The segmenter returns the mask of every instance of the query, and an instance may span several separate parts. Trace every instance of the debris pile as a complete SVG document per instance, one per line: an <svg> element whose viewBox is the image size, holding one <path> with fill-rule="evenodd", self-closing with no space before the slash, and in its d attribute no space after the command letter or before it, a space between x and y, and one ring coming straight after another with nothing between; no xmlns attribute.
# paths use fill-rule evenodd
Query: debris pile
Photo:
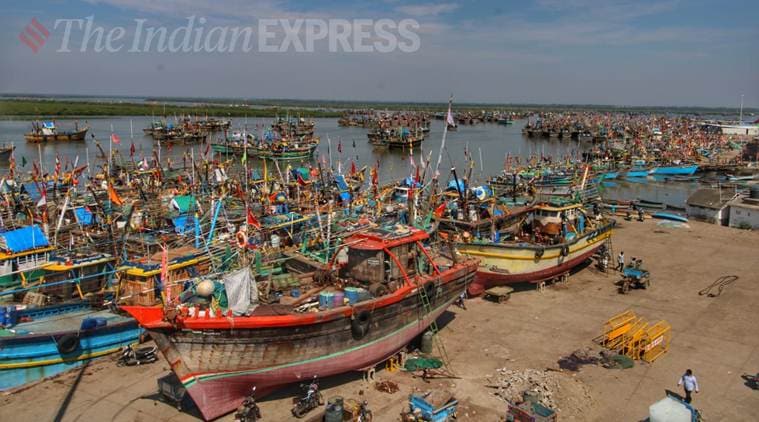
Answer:
<svg viewBox="0 0 759 422"><path fill-rule="evenodd" d="M394 382L387 380L386 380L375 383L375 389L381 392L384 392L389 394L393 394L399 391L398 385Z"/></svg>
<svg viewBox="0 0 759 422"><path fill-rule="evenodd" d="M520 403L527 397L557 412L561 411L565 416L576 415L581 415L590 409L593 400L588 388L581 382L575 378L567 376L555 371L532 369L515 369L499 368L495 376L488 379L488 386L497 389L494 394L502 400L514 403Z"/></svg>

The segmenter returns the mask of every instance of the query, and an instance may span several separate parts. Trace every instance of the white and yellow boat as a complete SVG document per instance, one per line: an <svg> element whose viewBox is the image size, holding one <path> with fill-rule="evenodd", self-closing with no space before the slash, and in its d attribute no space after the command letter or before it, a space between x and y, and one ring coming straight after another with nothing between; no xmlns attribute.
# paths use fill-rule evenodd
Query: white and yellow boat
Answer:
<svg viewBox="0 0 759 422"><path fill-rule="evenodd" d="M605 219L593 220L587 218L579 204L559 206L547 204L535 205L524 224L524 228L514 238L495 242L457 242L456 247L459 253L477 258L481 261L474 282L469 286L468 293L473 296L482 294L488 288L500 285L519 283L536 283L553 278L568 272L591 257L611 237L614 221Z"/></svg>

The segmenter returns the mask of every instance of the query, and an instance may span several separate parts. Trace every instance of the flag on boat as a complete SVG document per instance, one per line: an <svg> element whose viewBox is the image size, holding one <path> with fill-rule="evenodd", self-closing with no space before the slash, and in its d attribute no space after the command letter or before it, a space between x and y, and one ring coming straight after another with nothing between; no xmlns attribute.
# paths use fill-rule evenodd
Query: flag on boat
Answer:
<svg viewBox="0 0 759 422"><path fill-rule="evenodd" d="M46 189L47 191L45 184L42 185L41 196L36 206L39 208L40 207L46 206L47 201L46 200Z"/></svg>
<svg viewBox="0 0 759 422"><path fill-rule="evenodd" d="M113 144L120 144L120 140L121 141L119 136L115 134L111 134L111 140Z"/></svg>
<svg viewBox="0 0 759 422"><path fill-rule="evenodd" d="M248 209L247 212L247 224L257 228L259 229L261 228L261 224L260 223L256 217L250 209ZM302 178L299 179L302 180Z"/></svg>
<svg viewBox="0 0 759 422"><path fill-rule="evenodd" d="M434 214L439 218L441 218L443 215L445 211L446 207L446 203L444 202L434 210Z"/></svg>
<svg viewBox="0 0 759 422"><path fill-rule="evenodd" d="M123 205L123 201L115 190L112 184L109 181L108 186L108 196L112 203L118 206L119 206Z"/></svg>

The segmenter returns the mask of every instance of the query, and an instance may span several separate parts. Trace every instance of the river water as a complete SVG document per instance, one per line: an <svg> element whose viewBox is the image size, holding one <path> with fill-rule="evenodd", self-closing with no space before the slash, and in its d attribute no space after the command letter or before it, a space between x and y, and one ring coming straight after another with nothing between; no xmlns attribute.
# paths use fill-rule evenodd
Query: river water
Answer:
<svg viewBox="0 0 759 422"><path fill-rule="evenodd" d="M32 128L29 120L0 120L0 143L13 143L16 147L17 172L31 173L32 162L41 159L49 172L57 155L64 164L79 158L79 163L84 165L88 156L93 166L98 163L95 144L90 134L94 134L106 152L109 147L109 137L112 131L120 137L121 143L112 147L128 158L131 144L135 145L135 159L139 160L142 156L151 156L158 144L151 137L143 135L142 129L149 126L152 117L126 116L90 119L59 119L55 121L59 130L72 130L76 121L80 125L89 125L91 129L86 142L32 144L26 142L22 136ZM526 119L507 126L490 123L459 127L458 131L448 132L440 167L441 179L447 179L451 167L456 167L460 177L468 170L464 152L468 152L476 164L471 175L475 183L501 171L507 154L524 158L532 154L556 157L579 154L582 146L574 141L567 141L527 138L520 135ZM322 141L317 152L327 163L330 149L334 167L339 160L345 172L349 170L352 159L359 168L364 165L371 166L379 161L381 182L410 175L411 171L409 152L375 149L367 141L367 129L354 127L339 127L335 118L320 118L316 120L316 131ZM605 195L612 199L643 199L667 203L681 208L688 196L699 187L697 183L668 183L649 181L644 183L616 180L606 184ZM416 164L432 150L431 167L435 166L442 141L443 121L434 120L430 134L421 147L414 150L414 160ZM205 149L204 145L185 146L177 145L169 151L164 144L161 149L162 160L171 155L173 163L181 163L183 153L192 147L198 157ZM257 127L265 127L271 123L271 119L238 119L232 119L232 130L258 131ZM0 162L0 173L7 173L7 163ZM26 157L27 163L22 169L22 157ZM249 165L258 165L256 160L250 160Z"/></svg>

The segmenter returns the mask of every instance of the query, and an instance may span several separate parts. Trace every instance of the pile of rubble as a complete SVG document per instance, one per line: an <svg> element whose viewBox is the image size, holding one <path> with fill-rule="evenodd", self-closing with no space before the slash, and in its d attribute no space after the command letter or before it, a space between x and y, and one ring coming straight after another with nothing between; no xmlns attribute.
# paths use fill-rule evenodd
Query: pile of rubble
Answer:
<svg viewBox="0 0 759 422"><path fill-rule="evenodd" d="M535 369L512 370L504 368L499 368L494 379L489 379L489 383L493 388L497 388L495 395L503 400L515 403L522 402L525 393L533 396L539 402L543 405L552 409L557 410L557 403L555 399L555 395L559 389L559 383L554 374L549 372Z"/></svg>
<svg viewBox="0 0 759 422"><path fill-rule="evenodd" d="M588 388L577 379L555 371L532 369L512 369L502 368L497 370L496 375L488 378L488 386L496 389L495 395L502 400L518 404L528 397L557 412L561 411L566 414L582 414L583 410L589 408L593 400Z"/></svg>

